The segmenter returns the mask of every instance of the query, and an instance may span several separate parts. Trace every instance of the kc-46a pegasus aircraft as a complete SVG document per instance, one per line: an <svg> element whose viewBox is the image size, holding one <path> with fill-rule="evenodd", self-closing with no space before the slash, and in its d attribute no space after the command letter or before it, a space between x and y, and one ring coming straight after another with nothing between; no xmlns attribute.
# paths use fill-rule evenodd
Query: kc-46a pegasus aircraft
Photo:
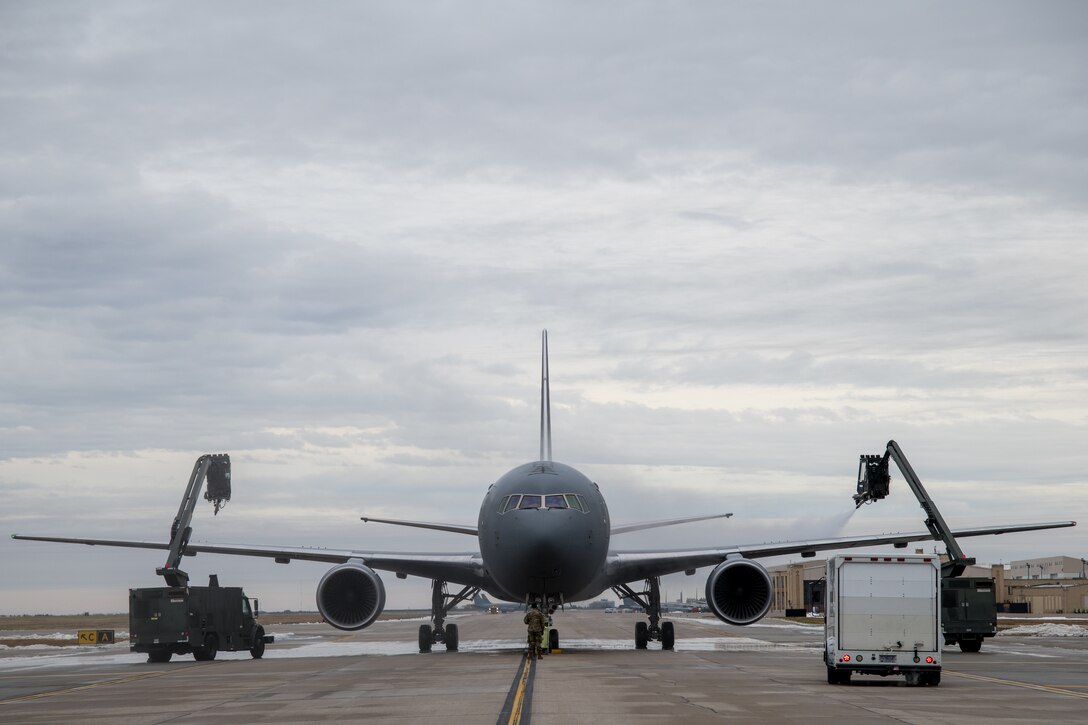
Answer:
<svg viewBox="0 0 1088 725"><path fill-rule="evenodd" d="M542 350L540 459L520 465L501 476L484 494L476 526L364 518L369 521L457 533L476 538L478 552L445 555L189 543L183 552L268 557L282 564L301 559L336 564L319 581L316 596L318 609L328 623L342 630L359 630L372 624L385 608L385 587L375 570L393 572L398 577L416 576L432 579L432 624L420 626L419 647L424 653L440 642L450 651L458 648L457 624L444 622L450 609L483 591L499 600L548 606L591 599L610 589L641 604L649 618L635 626L635 648L645 649L649 640L659 641L665 650L674 647L673 623L661 621L660 577L673 573L694 574L697 568L714 566L706 581L706 600L714 615L729 624L748 625L765 616L772 602L772 580L757 558L884 544L899 545L935 538L929 531L732 546L704 549L625 552L611 548L613 536L664 526L731 516L726 513L613 527L601 489L576 468L552 460L547 334L543 331ZM109 540L13 535L19 539L134 548L167 549L170 545L158 542ZM1073 521L985 527L953 531L956 538L1073 526ZM558 632L550 631L550 646L558 648ZM462 588L454 594L446 590L449 583Z"/></svg>

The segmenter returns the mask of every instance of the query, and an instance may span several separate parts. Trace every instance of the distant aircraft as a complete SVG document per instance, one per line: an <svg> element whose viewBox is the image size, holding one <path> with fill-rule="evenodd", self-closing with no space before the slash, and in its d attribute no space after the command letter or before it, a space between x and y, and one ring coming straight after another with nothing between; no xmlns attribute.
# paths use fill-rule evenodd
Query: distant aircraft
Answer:
<svg viewBox="0 0 1088 725"><path fill-rule="evenodd" d="M602 492L596 484L575 468L552 460L547 331L542 334L540 458L513 468L490 486L482 501L476 526L369 518L361 520L457 533L476 538L477 552L441 555L370 552L365 550L188 544L185 554L210 553L274 558L279 564L301 559L336 564L321 578L316 591L317 607L328 623L342 630L359 630L372 624L385 608L385 587L375 570L389 571L404 579L409 575L432 579L431 624L419 626L419 650L430 651L433 644L444 643L448 651L458 649L458 625L444 622L449 610L483 591L495 598L528 606L532 601L547 606L592 599L609 589L642 605L648 620L635 623L635 648L645 649L649 640L659 641L664 649L672 649L675 637L673 623L661 621L660 577L680 571L692 576L698 568L714 566L706 582L706 600L713 614L727 623L744 626L760 620L770 608L773 593L770 575L755 559L798 553L808 557L819 551L892 544L902 548L910 542L934 539L928 531L733 546L705 549L618 552L610 547L613 536L658 527L731 516L723 513L613 527ZM12 535L17 539L165 550L169 545L157 542ZM1076 522L1068 521L972 528L953 532L956 538L1073 526ZM550 646L558 647L558 631L550 631ZM463 587L454 594L447 592L448 583Z"/></svg>
<svg viewBox="0 0 1088 725"><path fill-rule="evenodd" d="M518 603L501 603L493 602L484 594L478 592L473 599L473 606L475 609L487 612L498 612L505 613L522 610L525 605Z"/></svg>

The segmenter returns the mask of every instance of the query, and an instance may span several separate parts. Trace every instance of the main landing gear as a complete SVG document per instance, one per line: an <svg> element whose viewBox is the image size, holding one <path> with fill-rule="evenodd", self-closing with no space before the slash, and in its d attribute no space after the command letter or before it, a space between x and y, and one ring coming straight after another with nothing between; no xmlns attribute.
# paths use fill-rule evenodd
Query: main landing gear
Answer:
<svg viewBox="0 0 1088 725"><path fill-rule="evenodd" d="M432 598L431 617L433 626L428 624L420 625L418 639L419 651L423 653L430 652L434 644L445 644L446 651L458 651L459 635L457 624L453 623L445 624L445 619L450 610L462 602L474 597L480 591L480 587L465 586L458 594L450 595L446 589L446 582L439 580L432 580Z"/></svg>
<svg viewBox="0 0 1088 725"><path fill-rule="evenodd" d="M649 617L649 622L641 621L636 623L635 634L635 643L636 649L646 649L650 640L660 641L663 650L670 650L674 649L675 637L673 622L661 622L660 577L653 577L646 580L646 589L641 592L634 592L627 583L613 587L613 591L622 598L630 598L643 607Z"/></svg>

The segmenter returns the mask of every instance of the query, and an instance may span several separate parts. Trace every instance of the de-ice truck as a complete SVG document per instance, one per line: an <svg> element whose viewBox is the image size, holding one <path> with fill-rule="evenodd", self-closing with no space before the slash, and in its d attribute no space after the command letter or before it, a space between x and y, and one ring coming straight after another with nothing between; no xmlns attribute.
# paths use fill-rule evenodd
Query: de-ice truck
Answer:
<svg viewBox="0 0 1088 725"><path fill-rule="evenodd" d="M943 640L939 591L941 575L938 557L922 555L853 554L834 556L827 561L826 580L825 661L828 684L848 684L853 674L880 675L904 675L908 686L939 685L941 673L941 648Z"/></svg>

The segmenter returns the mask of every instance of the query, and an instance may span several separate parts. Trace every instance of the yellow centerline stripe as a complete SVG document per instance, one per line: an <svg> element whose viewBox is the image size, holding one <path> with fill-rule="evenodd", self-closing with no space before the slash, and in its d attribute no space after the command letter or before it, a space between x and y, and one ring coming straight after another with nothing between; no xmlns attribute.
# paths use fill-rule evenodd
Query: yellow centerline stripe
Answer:
<svg viewBox="0 0 1088 725"><path fill-rule="evenodd" d="M1077 692L1055 686L1045 685L1040 685L1018 681L1008 680L986 676L950 671L946 669L945 674L976 680L1048 692L1055 694L1067 695L1083 699L1088 699L1088 693Z"/></svg>
<svg viewBox="0 0 1088 725"><path fill-rule="evenodd" d="M526 657L520 681L515 696L510 716L507 722L510 725L518 725L521 719L525 690L531 665L533 661L531 657Z"/></svg>

